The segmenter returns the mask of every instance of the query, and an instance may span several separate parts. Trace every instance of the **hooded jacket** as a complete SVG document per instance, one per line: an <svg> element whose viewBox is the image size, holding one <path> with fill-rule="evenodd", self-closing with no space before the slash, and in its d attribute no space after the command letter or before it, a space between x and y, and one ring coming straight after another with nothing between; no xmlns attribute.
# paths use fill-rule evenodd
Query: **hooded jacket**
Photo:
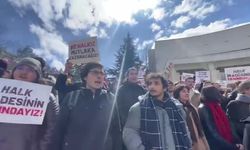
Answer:
<svg viewBox="0 0 250 150"><path fill-rule="evenodd" d="M230 101L230 102L227 107L227 114L230 121L232 125L235 129L237 133L240 138L241 142L243 138L244 126L245 126L243 122L242 124L242 120L246 119L249 115L250 117L250 97L246 95L242 94L238 94L236 100Z"/></svg>
<svg viewBox="0 0 250 150"><path fill-rule="evenodd" d="M248 118L244 120L245 125L244 136L243 140L243 144L246 150L250 150L250 115Z"/></svg>

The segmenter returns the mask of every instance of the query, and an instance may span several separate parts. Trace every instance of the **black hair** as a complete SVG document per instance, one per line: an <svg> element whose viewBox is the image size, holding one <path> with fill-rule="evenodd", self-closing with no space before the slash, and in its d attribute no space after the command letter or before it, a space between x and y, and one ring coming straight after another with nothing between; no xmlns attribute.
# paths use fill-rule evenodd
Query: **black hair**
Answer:
<svg viewBox="0 0 250 150"><path fill-rule="evenodd" d="M146 77L146 84L149 85L149 80L154 79L160 79L163 86L163 88L167 88L168 86L168 82L164 77L162 74L158 73L149 73Z"/></svg>
<svg viewBox="0 0 250 150"><path fill-rule="evenodd" d="M212 86L206 86L208 87L204 87L201 92L202 100L204 102L212 102L212 101L216 102L220 102L222 98L222 96L220 92L216 87Z"/></svg>
<svg viewBox="0 0 250 150"><path fill-rule="evenodd" d="M184 80L186 81L190 79L195 80L195 78L193 77L189 77Z"/></svg>
<svg viewBox="0 0 250 150"><path fill-rule="evenodd" d="M187 86L184 84L180 84L176 86L173 93L173 97L176 99L179 99L180 97L180 93L183 89L187 88L185 89L189 90L188 86Z"/></svg>
<svg viewBox="0 0 250 150"><path fill-rule="evenodd" d="M82 80L84 87L86 85L86 81L84 79L88 74L90 70L95 69L93 68L98 68L103 69L103 67L100 63L94 62L90 62L88 63L82 67L82 69L80 71L81 80Z"/></svg>

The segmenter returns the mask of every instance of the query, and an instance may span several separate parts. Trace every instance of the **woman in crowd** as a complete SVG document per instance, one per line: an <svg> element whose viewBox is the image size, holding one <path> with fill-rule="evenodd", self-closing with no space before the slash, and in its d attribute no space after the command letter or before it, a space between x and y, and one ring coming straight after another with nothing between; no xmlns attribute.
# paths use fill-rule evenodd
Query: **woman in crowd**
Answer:
<svg viewBox="0 0 250 150"><path fill-rule="evenodd" d="M178 85L175 89L173 95L175 96L173 97L177 99L183 104L186 115L186 119L188 128L190 132L190 134L192 141L192 149L195 150L209 150L209 146L205 137L202 127L198 113L196 109L189 101L189 91L187 86L183 85Z"/></svg>
<svg viewBox="0 0 250 150"><path fill-rule="evenodd" d="M51 136L55 126L56 117L58 110L55 99L50 98L46 111L45 117L42 125L20 124L0 123L0 149L3 150L47 150L49 144L51 140ZM40 83L41 79L41 66L40 62L32 58L24 58L15 66L12 72L12 79L18 80L35 83Z"/></svg>
<svg viewBox="0 0 250 150"><path fill-rule="evenodd" d="M237 136L235 132L231 127L228 118L227 118L225 113L220 105L221 95L219 91L216 87L210 86L209 86L202 89L202 99L203 105L200 105L199 110L200 117L203 128L211 150L242 150L244 149L242 143L241 145L239 139Z"/></svg>

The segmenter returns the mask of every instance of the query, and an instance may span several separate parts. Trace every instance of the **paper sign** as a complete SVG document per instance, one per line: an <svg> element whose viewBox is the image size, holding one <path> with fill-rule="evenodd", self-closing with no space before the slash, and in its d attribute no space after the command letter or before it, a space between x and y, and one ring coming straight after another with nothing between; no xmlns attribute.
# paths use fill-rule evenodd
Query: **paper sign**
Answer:
<svg viewBox="0 0 250 150"><path fill-rule="evenodd" d="M226 80L229 81L242 81L249 80L250 78L250 66L245 66L247 67L241 67L225 68L225 70Z"/></svg>
<svg viewBox="0 0 250 150"><path fill-rule="evenodd" d="M190 77L194 77L194 74L188 73L182 73L181 77L181 81L185 81L186 79Z"/></svg>
<svg viewBox="0 0 250 150"><path fill-rule="evenodd" d="M205 81L210 81L211 80L210 77L210 71L196 71L195 74L195 82L198 83L202 83L200 82L204 80Z"/></svg>
<svg viewBox="0 0 250 150"><path fill-rule="evenodd" d="M15 80L8 79L4 79L0 78L0 122L6 123L21 124L34 124L41 125L43 121L46 111L47 105L49 101L49 96L52 88L53 87L44 85L27 82Z"/></svg>
<svg viewBox="0 0 250 150"><path fill-rule="evenodd" d="M99 52L97 48L97 39L95 38L90 38L90 39L79 41L73 42L69 44L69 61L73 63L73 64L77 64L80 65L85 64L89 62L98 62L100 61L99 56Z"/></svg>

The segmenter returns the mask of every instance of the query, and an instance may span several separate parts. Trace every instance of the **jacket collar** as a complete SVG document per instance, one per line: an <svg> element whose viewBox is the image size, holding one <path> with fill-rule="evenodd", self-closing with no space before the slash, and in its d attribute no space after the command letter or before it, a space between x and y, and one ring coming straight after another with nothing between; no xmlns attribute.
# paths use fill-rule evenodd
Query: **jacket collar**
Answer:
<svg viewBox="0 0 250 150"><path fill-rule="evenodd" d="M84 87L80 88L82 89L82 91L93 96L97 96L102 94L102 89L97 89L94 94L91 90Z"/></svg>
<svg viewBox="0 0 250 150"><path fill-rule="evenodd" d="M246 95L242 94L238 94L236 98L236 100L238 100L242 102L244 102L250 104L250 97Z"/></svg>

